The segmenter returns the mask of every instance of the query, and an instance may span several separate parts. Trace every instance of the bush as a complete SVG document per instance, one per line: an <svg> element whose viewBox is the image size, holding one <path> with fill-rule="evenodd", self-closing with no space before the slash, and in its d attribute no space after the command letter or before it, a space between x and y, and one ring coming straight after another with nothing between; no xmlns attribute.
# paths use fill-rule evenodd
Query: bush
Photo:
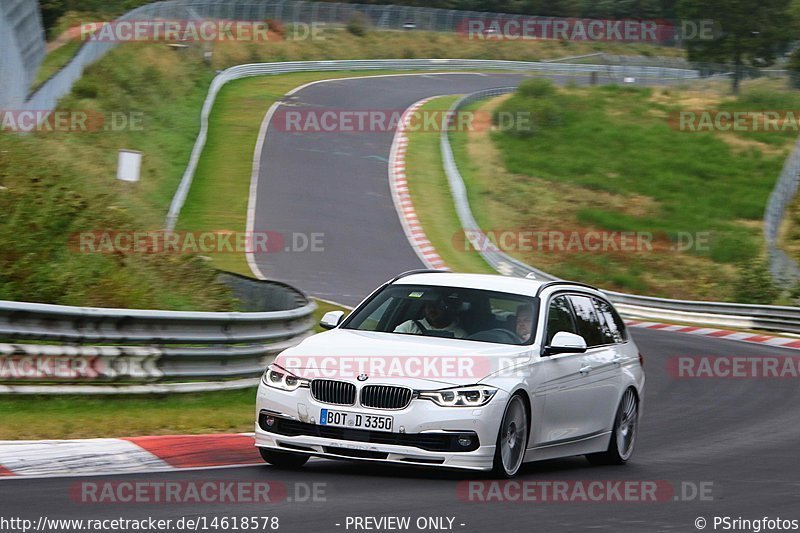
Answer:
<svg viewBox="0 0 800 533"><path fill-rule="evenodd" d="M516 94L521 97L530 98L547 98L555 95L556 89L551 80L542 78L534 78L520 84Z"/></svg>
<svg viewBox="0 0 800 533"><path fill-rule="evenodd" d="M86 99L93 99L97 97L99 93L98 85L90 77L83 77L76 82L73 87L73 93L77 98Z"/></svg>
<svg viewBox="0 0 800 533"><path fill-rule="evenodd" d="M370 22L366 15L360 12L354 12L346 26L347 31L353 35L360 37L366 36L369 30Z"/></svg>
<svg viewBox="0 0 800 533"><path fill-rule="evenodd" d="M740 303L757 304L773 304L780 294L780 290L773 281L766 259L757 259L746 262L740 264L739 269L738 276L734 286L734 300Z"/></svg>
<svg viewBox="0 0 800 533"><path fill-rule="evenodd" d="M558 96L555 87L549 80L541 79L535 79L522 83L513 97L502 104L493 114L493 125L502 132L511 136L521 138L531 138L546 128L559 126L564 123L563 108L564 104Z"/></svg>

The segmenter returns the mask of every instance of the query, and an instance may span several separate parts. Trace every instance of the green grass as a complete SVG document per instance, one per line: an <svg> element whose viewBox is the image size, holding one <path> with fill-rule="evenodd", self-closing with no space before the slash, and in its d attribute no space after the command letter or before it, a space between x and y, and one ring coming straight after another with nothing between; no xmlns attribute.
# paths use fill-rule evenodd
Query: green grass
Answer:
<svg viewBox="0 0 800 533"><path fill-rule="evenodd" d="M454 158L457 162L459 171L464 181L471 210L475 219L480 227L485 229L493 227L486 206L487 197L490 193L491 187L484 189L485 183L479 177L482 171L479 164L480 158L474 160L468 154L467 141L470 133L466 131L454 131L449 134ZM478 114L486 111L482 109L483 103L479 101L468 105L461 109L465 113L473 113Z"/></svg>
<svg viewBox="0 0 800 533"><path fill-rule="evenodd" d="M681 89L647 89L632 87L565 88L534 95L516 95L501 102L479 104L487 111L530 112L539 128L529 134L495 131L490 135L454 133L454 150L465 178L478 221L484 229L593 230L654 232L654 240L665 247L675 244L681 233L709 232L709 249L694 249L684 253L662 249L641 253L587 253L523 252L513 254L559 276L577 279L604 287L660 296L732 299L738 264L753 262L761 253L760 223L766 201L795 136L791 133L684 133L669 126L667 117L679 109L715 109L730 110L797 109L800 96L768 82L759 82L748 87L739 98ZM708 100L701 106L695 101L702 96Z"/></svg>
<svg viewBox="0 0 800 533"><path fill-rule="evenodd" d="M87 70L70 95L61 100L59 109L96 113L102 115L140 113L143 118L143 130L54 133L45 132L24 136L0 132L0 244L5 252L0 257L0 299L88 306L220 311L233 309L234 303L226 289L213 281L214 272L210 265L194 256L175 254L114 254L82 253L70 244L70 238L83 232L156 230L162 227L164 214L185 166L199 128L197 115L213 73L198 67L203 61L188 56L182 57L153 45L120 46ZM144 153L141 183L131 184L115 180L118 149L137 149Z"/></svg>
<svg viewBox="0 0 800 533"><path fill-rule="evenodd" d="M746 241L748 235L731 223L739 219L760 220L768 194L783 161L783 154L768 156L755 149L739 154L715 134L677 132L669 127L664 120L650 115L654 111L672 112L673 107L651 101L652 90L612 86L599 89L560 94L553 100L564 112L556 119L558 123L544 127L532 138L521 138L511 134L499 133L493 136L503 155L506 166L510 172L579 186L616 195L641 194L657 200L660 208L645 216L626 215L600 206L581 210L578 221L610 229L661 230L671 232L710 229L736 232L736 242ZM712 247L711 256L718 261L730 261L752 253L755 246L752 242L740 254L727 242ZM747 137L757 141L786 143L786 135L753 134ZM508 109L534 109L530 102L516 97L505 105ZM737 103L722 108L746 108L761 104ZM798 96L792 104L800 103Z"/></svg>
<svg viewBox="0 0 800 533"><path fill-rule="evenodd" d="M420 129L410 133L406 161L406 175L415 210L429 240L434 243L437 252L451 270L459 272L469 272L490 273L494 272L478 253L464 248L461 228L444 171L438 133ZM421 106L420 112L434 114L448 110L458 97L450 96L435 99Z"/></svg>
<svg viewBox="0 0 800 533"><path fill-rule="evenodd" d="M255 388L231 391L151 396L121 396L117 397L83 396L0 396L0 417L4 422L0 427L0 440L50 439L136 436L145 435L192 434L253 431L255 406Z"/></svg>

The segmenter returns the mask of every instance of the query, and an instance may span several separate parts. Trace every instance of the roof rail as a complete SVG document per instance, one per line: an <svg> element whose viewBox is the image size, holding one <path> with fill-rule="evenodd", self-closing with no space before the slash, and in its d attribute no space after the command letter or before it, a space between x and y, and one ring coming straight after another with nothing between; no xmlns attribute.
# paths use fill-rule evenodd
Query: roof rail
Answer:
<svg viewBox="0 0 800 533"><path fill-rule="evenodd" d="M402 273L398 275L394 278L389 281L388 284L392 284L398 280L411 275L426 273L445 273L449 272L445 270L433 269L413 269L415 270L410 270Z"/></svg>
<svg viewBox="0 0 800 533"><path fill-rule="evenodd" d="M543 283L538 289L536 295L538 297L544 289L557 285L567 285L578 286L591 289L599 292L603 292L596 287L585 283L563 280L556 280Z"/></svg>

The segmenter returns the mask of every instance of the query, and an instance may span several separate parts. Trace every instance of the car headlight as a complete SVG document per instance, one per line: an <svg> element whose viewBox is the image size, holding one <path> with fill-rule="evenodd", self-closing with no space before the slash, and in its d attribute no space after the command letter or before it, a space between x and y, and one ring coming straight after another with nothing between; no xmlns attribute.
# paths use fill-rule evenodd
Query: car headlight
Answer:
<svg viewBox="0 0 800 533"><path fill-rule="evenodd" d="M416 394L418 398L431 400L438 405L446 407L478 407L488 404L497 392L496 388L480 385L476 385L433 391L421 391Z"/></svg>
<svg viewBox="0 0 800 533"><path fill-rule="evenodd" d="M293 391L299 388L310 386L310 381L296 376L276 365L270 365L263 374L262 381L265 385L285 391Z"/></svg>

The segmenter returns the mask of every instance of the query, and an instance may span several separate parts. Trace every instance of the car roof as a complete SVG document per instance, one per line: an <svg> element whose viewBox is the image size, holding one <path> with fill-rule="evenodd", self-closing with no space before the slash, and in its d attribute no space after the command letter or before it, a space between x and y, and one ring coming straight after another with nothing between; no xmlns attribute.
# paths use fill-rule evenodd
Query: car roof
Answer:
<svg viewBox="0 0 800 533"><path fill-rule="evenodd" d="M457 287L495 291L532 296L536 296L538 290L544 283L538 280L497 275L442 272L425 272L408 274L395 280L392 284L409 285L423 285Z"/></svg>
<svg viewBox="0 0 800 533"><path fill-rule="evenodd" d="M393 280L391 284L400 285L420 285L458 287L494 291L535 297L544 286L556 284L558 289L578 290L605 296L599 289L580 283L561 280L556 282L509 276L485 274L457 273L445 271L412 272L402 274Z"/></svg>

